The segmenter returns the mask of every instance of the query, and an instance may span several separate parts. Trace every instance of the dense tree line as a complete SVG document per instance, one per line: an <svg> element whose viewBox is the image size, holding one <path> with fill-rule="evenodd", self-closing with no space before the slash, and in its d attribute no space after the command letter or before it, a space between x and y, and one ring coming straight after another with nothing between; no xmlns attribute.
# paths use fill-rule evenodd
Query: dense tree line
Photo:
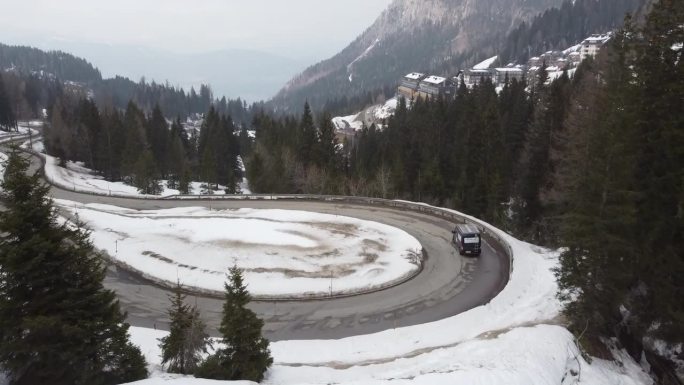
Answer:
<svg viewBox="0 0 684 385"><path fill-rule="evenodd" d="M47 52L36 48L24 46L11 46L0 43L0 68L5 69L10 69L28 74L42 74L69 81L86 83L101 80L101 73L93 65L84 59L75 56L61 51L51 51Z"/></svg>
<svg viewBox="0 0 684 385"><path fill-rule="evenodd" d="M631 342L631 353L638 357L644 344L650 361L658 339L672 346L684 343L684 293L681 281L684 270L684 119L680 113L684 91L684 65L682 58L684 3L672 0L661 0L654 7L643 26L636 26L628 20L624 30L614 38L608 50L581 81L565 126L566 132L562 141L565 147L557 175L560 199L566 206L562 212L561 239L568 248L562 255L558 275L563 297L570 301L565 313L576 330L584 330L591 337L616 334ZM675 383L668 379L661 377L662 383Z"/></svg>
<svg viewBox="0 0 684 385"><path fill-rule="evenodd" d="M59 157L62 162L71 161L83 162L85 166L98 172L108 181L122 181L135 186L144 194L160 194L163 190L162 180L170 188L177 189L182 193L192 193L190 184L192 180L205 182L204 193L211 193L220 187L231 193L236 192L241 172L238 166L239 142L235 126L230 118L220 114L213 106L208 110L198 133L194 130L188 133L179 119L168 122L159 106L154 107L151 114L146 114L132 100L123 112L116 109L102 110L90 99L59 98L50 112L50 122L44 129L45 146L48 154Z"/></svg>
<svg viewBox="0 0 684 385"><path fill-rule="evenodd" d="M521 162L536 108L541 110L542 100L570 83L566 76L552 86L540 85L535 95L528 94L526 82L510 81L498 95L492 83L484 83L472 89L461 85L454 100L414 100L408 109L406 100L401 100L394 116L389 119L385 128L381 130L374 126L364 128L355 137L347 138L340 145L330 126L329 115L323 115L315 126L307 104L301 119L285 118L277 120L260 115L255 119L256 139L253 151L247 159L247 172L252 190L265 193L289 192L363 195L418 200L458 208L500 224L508 219L504 214L510 206L506 204L518 187L516 183L523 171ZM547 119L539 118L539 130L546 129ZM562 104L568 101L553 101Z"/></svg>
<svg viewBox="0 0 684 385"><path fill-rule="evenodd" d="M198 114L204 114L212 105L220 114L229 115L239 122L248 122L251 118L250 110L259 108L261 104L257 103L248 106L244 100L238 99L215 98L210 87L202 84L197 92L193 87L189 91L164 83L148 82L143 78L137 83L120 76L114 78L101 80L89 86L94 90L95 99L100 107L110 107L125 109L129 101L135 102L142 110L149 114L157 105L169 116L179 117L183 119Z"/></svg>
<svg viewBox="0 0 684 385"><path fill-rule="evenodd" d="M320 124L316 126L310 106L306 104L300 120L293 117L275 118L263 113L254 117L253 126L256 130L257 140L252 149L242 153L249 154L246 165L247 176L254 191L268 193L318 193L338 191L341 174L344 169L334 128L329 113L319 119Z"/></svg>
<svg viewBox="0 0 684 385"><path fill-rule="evenodd" d="M23 75L13 72L0 72L0 129L8 130L16 128L16 121L42 118L42 111L45 106L52 105L58 97L64 93L63 85L55 79L43 77L36 75Z"/></svg>

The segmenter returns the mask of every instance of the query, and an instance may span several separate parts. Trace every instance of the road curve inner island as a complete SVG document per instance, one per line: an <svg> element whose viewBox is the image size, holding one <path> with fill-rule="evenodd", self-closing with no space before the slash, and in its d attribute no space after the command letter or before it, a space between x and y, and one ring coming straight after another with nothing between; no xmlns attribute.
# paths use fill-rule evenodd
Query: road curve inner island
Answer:
<svg viewBox="0 0 684 385"><path fill-rule="evenodd" d="M265 322L264 335L271 340L316 339L336 339L435 321L455 315L488 302L502 290L508 280L510 262L503 246L487 236L483 237L483 249L480 257L461 257L451 243L452 221L425 213L393 207L308 200L208 200L136 199L84 194L52 186L50 194L53 198L85 203L97 203L144 210L197 206L219 209L234 209L241 208L297 210L347 216L386 224L406 231L420 242L427 256L421 273L403 284L380 291L351 297L303 301L254 301L249 305ZM115 291L131 325L162 329L168 328L168 291L126 270L109 265L104 283L106 287ZM221 299L191 295L187 300L198 306L213 335L220 324L222 305ZM41 159L32 155L32 170L41 167Z"/></svg>

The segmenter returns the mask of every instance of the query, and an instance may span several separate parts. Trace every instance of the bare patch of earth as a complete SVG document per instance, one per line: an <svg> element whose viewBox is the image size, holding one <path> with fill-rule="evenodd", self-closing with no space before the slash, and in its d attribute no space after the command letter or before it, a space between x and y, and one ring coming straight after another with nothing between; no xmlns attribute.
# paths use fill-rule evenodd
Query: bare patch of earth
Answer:
<svg viewBox="0 0 684 385"><path fill-rule="evenodd" d="M157 253L150 251L145 251L141 254L159 260L163 262L168 263L181 268L192 270L197 270L205 273L217 275L220 274L224 274L227 272L220 272L212 270L206 269L199 269L198 267L185 264L181 264L176 262L169 258L163 256Z"/></svg>

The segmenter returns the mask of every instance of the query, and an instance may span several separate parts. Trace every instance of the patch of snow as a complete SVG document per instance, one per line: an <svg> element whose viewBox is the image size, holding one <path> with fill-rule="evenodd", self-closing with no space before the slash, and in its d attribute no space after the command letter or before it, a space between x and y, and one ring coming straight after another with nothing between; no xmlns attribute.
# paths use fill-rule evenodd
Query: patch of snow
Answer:
<svg viewBox="0 0 684 385"><path fill-rule="evenodd" d="M381 108L375 110L374 115L376 119L380 120L384 120L394 115L395 112L398 105L398 100L396 97L388 100L386 102Z"/></svg>
<svg viewBox="0 0 684 385"><path fill-rule="evenodd" d="M556 71L552 71L548 72L548 78L546 83L549 84L558 78L562 75L564 71L562 70L554 70ZM575 73L577 68L572 68L567 70L567 74L569 78L573 77Z"/></svg>
<svg viewBox="0 0 684 385"><path fill-rule="evenodd" d="M5 166L5 162L7 161L8 157L6 154L0 152L0 182L4 180Z"/></svg>
<svg viewBox="0 0 684 385"><path fill-rule="evenodd" d="M85 205L56 199L56 205L82 220L92 231L91 239L96 247L107 251L111 257L150 277L171 283L179 279L186 286L222 293L228 269L234 265L244 269L245 279L254 295L263 297L320 296L356 293L383 287L404 280L418 271L422 254L422 247L416 239L404 231L384 224L342 216L287 210L264 210L246 209L218 211L200 207L137 211L112 206L93 204Z"/></svg>
<svg viewBox="0 0 684 385"><path fill-rule="evenodd" d="M446 78L432 75L433 76L429 76L424 79L423 82L432 84L437 85L441 84L442 83L446 80Z"/></svg>
<svg viewBox="0 0 684 385"><path fill-rule="evenodd" d="M354 64L360 60L361 60L367 56L375 47L380 41L379 37L362 53L350 63L347 65L347 69L350 73L352 69ZM350 76L350 83L352 79L350 74Z"/></svg>
<svg viewBox="0 0 684 385"><path fill-rule="evenodd" d="M576 44L578 45L574 45L562 51L563 53L563 55L568 55L571 53L580 51L582 45L580 44Z"/></svg>
<svg viewBox="0 0 684 385"><path fill-rule="evenodd" d="M19 122L18 125L17 130L8 131L0 130L0 143L8 142L15 138L23 136L28 136L30 132L34 136L39 136L39 133L30 122ZM38 125L34 126L38 128Z"/></svg>
<svg viewBox="0 0 684 385"><path fill-rule="evenodd" d="M481 62L474 66L473 67L474 70L478 70L489 69L498 58L498 56L494 56Z"/></svg>
<svg viewBox="0 0 684 385"><path fill-rule="evenodd" d="M414 72L406 75L405 78L411 80L419 80L425 76L425 74L416 72Z"/></svg>
<svg viewBox="0 0 684 385"><path fill-rule="evenodd" d="M333 125L335 126L336 130L341 131L360 131L363 127L363 122L358 120L359 113L353 115L338 117L334 117L332 120Z"/></svg>
<svg viewBox="0 0 684 385"><path fill-rule="evenodd" d="M160 195L151 195L141 194L135 186L132 186L120 181L116 182L111 182L106 180L96 172L84 166L82 162L78 162L66 161L66 167L59 166L59 159L49 155L43 154L45 161L45 176L49 181L57 186L74 191L113 196L139 197L152 198L167 197L179 195L180 191L176 189L172 189L167 186L167 180L159 180L163 190ZM191 194L200 194L207 189L202 182L192 181L189 188ZM218 185L219 189L211 192L211 195L225 196L225 186ZM34 144L34 149L40 152L42 144L41 141Z"/></svg>

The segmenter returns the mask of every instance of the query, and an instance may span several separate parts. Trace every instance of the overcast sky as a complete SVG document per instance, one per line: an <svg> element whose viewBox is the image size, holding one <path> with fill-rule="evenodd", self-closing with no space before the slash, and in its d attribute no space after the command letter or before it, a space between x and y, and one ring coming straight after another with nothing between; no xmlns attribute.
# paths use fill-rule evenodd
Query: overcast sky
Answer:
<svg viewBox="0 0 684 385"><path fill-rule="evenodd" d="M0 41L7 43L35 45L44 48L60 48L74 44L88 43L122 45L161 49L178 53L194 53L237 48L258 50L290 56L294 59L322 59L337 52L369 26L392 0L136 0L0 0Z"/></svg>

